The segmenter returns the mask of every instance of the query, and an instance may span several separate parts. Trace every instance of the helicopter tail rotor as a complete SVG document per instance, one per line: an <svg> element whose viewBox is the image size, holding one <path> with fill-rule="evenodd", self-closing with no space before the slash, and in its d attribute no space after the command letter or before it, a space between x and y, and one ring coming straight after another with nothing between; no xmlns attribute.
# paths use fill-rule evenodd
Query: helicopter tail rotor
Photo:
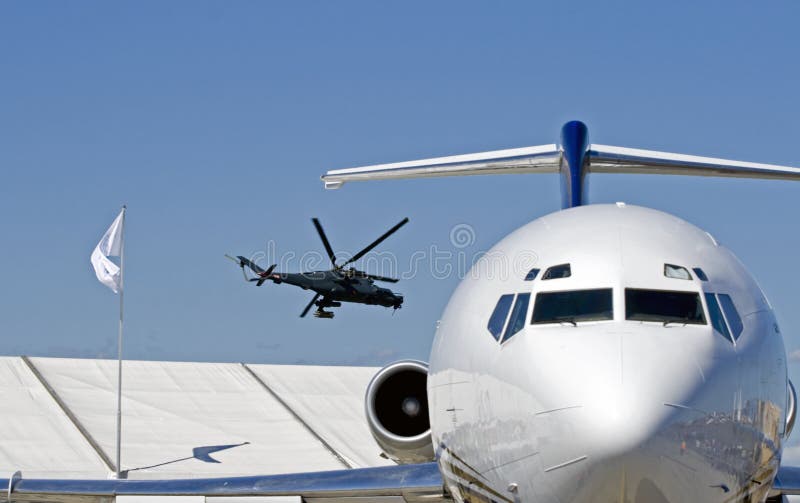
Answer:
<svg viewBox="0 0 800 503"><path fill-rule="evenodd" d="M256 286L262 286L265 281L269 279L277 264L273 264L265 270L250 260L242 256L233 257L226 254L225 257L236 263L242 269L245 280L251 282L256 282ZM245 271L245 267L247 267L255 273L258 277L252 278L248 277Z"/></svg>
<svg viewBox="0 0 800 503"><path fill-rule="evenodd" d="M274 282L274 278L270 277L277 264L273 264L266 270L258 274L258 278L251 278L250 281L255 281L257 286L262 286L264 282L271 278Z"/></svg>

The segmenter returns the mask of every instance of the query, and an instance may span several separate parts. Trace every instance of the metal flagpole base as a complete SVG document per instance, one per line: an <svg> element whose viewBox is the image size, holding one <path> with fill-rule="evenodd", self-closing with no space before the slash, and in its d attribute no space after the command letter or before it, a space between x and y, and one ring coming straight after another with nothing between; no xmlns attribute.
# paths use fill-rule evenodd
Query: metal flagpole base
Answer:
<svg viewBox="0 0 800 503"><path fill-rule="evenodd" d="M18 469L12 476L9 480L8 488L7 493L7 503L11 503L13 490L16 483L17 482L22 479L22 473Z"/></svg>

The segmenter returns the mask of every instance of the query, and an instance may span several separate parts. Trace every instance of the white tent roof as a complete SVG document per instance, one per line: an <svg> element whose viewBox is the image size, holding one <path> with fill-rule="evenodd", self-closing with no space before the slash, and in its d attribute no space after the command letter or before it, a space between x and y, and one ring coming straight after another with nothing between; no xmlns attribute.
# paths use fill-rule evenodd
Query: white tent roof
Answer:
<svg viewBox="0 0 800 503"><path fill-rule="evenodd" d="M359 367L286 366L266 365L251 365L252 370L276 392L297 414L305 419L310 428L317 432L353 467L376 466L394 464L378 456L381 452L370 433L366 422L364 397L367 384L379 369Z"/></svg>
<svg viewBox="0 0 800 503"><path fill-rule="evenodd" d="M363 411L363 398L367 383L377 369L368 368L125 361L124 365L123 388L122 468L133 478L182 478L284 473L392 464L379 456L380 450L367 429ZM25 477L66 478L103 478L115 468L116 361L100 360L0 357L0 398L3 412L0 416L0 474L22 470Z"/></svg>
<svg viewBox="0 0 800 503"><path fill-rule="evenodd" d="M0 358L0 439L0 471L11 474L18 469L35 477L68 478L86 476L96 476L105 477L107 470L99 457L49 395L47 391L19 358Z"/></svg>

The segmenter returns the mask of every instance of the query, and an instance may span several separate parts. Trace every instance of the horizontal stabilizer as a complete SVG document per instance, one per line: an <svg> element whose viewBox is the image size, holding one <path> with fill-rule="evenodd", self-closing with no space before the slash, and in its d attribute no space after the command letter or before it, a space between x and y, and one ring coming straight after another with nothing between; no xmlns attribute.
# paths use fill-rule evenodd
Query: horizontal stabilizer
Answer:
<svg viewBox="0 0 800 503"><path fill-rule="evenodd" d="M547 145L434 158L412 161L328 171L322 178L327 189L338 189L344 182L367 180L454 176L506 173L558 173L561 154L556 144Z"/></svg>
<svg viewBox="0 0 800 503"><path fill-rule="evenodd" d="M587 126L579 121L570 121L562 129L560 144L555 144L435 158L328 171L322 178L327 189L337 189L347 182L356 181L491 174L560 173L562 178L562 204L564 208L585 204L585 176L590 173L654 174L800 180L800 169L791 167L611 146L589 143Z"/></svg>
<svg viewBox="0 0 800 503"><path fill-rule="evenodd" d="M589 173L624 173L681 175L794 180L800 180L800 168L773 165L680 154L602 145L591 145L589 152Z"/></svg>

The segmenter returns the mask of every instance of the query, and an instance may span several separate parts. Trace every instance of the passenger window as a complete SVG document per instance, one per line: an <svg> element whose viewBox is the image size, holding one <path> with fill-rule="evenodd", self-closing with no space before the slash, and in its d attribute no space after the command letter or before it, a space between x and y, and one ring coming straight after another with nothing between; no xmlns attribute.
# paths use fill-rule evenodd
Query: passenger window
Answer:
<svg viewBox="0 0 800 503"><path fill-rule="evenodd" d="M691 280L692 276L686 268L681 266L670 264L664 264L664 276L670 278L676 279Z"/></svg>
<svg viewBox="0 0 800 503"><path fill-rule="evenodd" d="M530 298L530 293L522 293L517 296L517 300L513 309L504 335L503 342L507 341L523 328L525 324L525 320Z"/></svg>
<svg viewBox="0 0 800 503"><path fill-rule="evenodd" d="M708 278L704 271L701 268L697 267L698 268L693 268L693 270L698 278L702 281L708 281Z"/></svg>
<svg viewBox="0 0 800 503"><path fill-rule="evenodd" d="M724 319L718 303L715 294L711 293L706 293L705 296L708 306L709 314L713 326L716 331L724 336L728 341L733 342Z"/></svg>
<svg viewBox="0 0 800 503"><path fill-rule="evenodd" d="M496 340L499 340L504 328L508 313L514 298L514 294L506 294L501 296L489 320L487 327L489 331Z"/></svg>
<svg viewBox="0 0 800 503"><path fill-rule="evenodd" d="M548 280L555 279L566 278L571 276L571 268L570 264L561 264L559 265L553 266L547 269L542 278L542 280Z"/></svg>
<svg viewBox="0 0 800 503"><path fill-rule="evenodd" d="M536 268L534 268L529 271L525 277L524 281L533 281L536 277L540 271L540 269Z"/></svg>
<svg viewBox="0 0 800 503"><path fill-rule="evenodd" d="M726 294L718 294L719 301L733 336L733 340L738 340L743 330L743 322L730 296Z"/></svg>

